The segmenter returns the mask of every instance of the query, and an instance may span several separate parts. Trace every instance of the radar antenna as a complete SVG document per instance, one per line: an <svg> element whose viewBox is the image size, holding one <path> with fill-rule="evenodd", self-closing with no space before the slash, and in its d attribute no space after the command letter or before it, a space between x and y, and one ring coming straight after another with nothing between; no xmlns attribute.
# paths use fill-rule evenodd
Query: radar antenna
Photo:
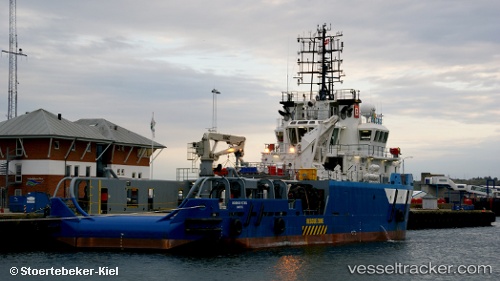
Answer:
<svg viewBox="0 0 500 281"><path fill-rule="evenodd" d="M303 84L310 85L310 95L313 95L313 85L319 85L319 96L315 99L322 100L333 99L333 84L337 82L342 82L341 78L344 74L341 65L343 61L340 56L343 50L343 42L338 38L343 35L340 31L333 35L327 35L327 32L331 30L331 27L327 27L325 23L320 27L318 24L317 33L311 34L307 37L298 37L297 41L301 44L298 62L299 68L297 80L299 85ZM310 74L310 78L307 82L306 77Z"/></svg>

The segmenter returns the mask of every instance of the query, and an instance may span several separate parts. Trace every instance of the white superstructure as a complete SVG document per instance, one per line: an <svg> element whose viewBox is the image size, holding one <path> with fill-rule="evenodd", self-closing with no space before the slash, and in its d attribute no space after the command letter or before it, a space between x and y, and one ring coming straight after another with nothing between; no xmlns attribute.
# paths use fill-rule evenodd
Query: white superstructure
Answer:
<svg viewBox="0 0 500 281"><path fill-rule="evenodd" d="M390 173L398 172L401 161L399 148L386 148L390 131L383 125L383 115L377 112L373 105L361 103L360 92L353 89L333 90L334 82L343 82L339 79L344 76L340 66L342 62L340 55L343 49L343 42L339 42L340 32L332 36L326 34L326 26L318 27L318 32L297 40L302 45L299 60L298 84L309 88L304 91L287 91L282 93L282 99L280 103L283 107L279 112L281 116L275 131L276 143L266 144L262 157L261 171L275 171L279 175L295 177L305 169L315 170L318 179L331 179L348 181L389 182Z"/></svg>

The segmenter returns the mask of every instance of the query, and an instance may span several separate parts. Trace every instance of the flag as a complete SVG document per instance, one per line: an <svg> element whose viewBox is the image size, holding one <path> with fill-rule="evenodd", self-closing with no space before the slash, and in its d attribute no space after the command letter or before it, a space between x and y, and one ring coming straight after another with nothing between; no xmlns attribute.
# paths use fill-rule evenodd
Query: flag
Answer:
<svg viewBox="0 0 500 281"><path fill-rule="evenodd" d="M155 135L155 127L156 123L154 119L154 111L153 113L150 125L151 131L154 138Z"/></svg>

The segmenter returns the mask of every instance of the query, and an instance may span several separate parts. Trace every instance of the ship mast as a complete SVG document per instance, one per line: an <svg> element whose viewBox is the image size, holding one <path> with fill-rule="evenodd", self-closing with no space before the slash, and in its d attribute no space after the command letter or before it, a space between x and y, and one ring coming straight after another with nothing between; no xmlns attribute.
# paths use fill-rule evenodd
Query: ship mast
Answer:
<svg viewBox="0 0 500 281"><path fill-rule="evenodd" d="M331 27L327 28L326 24L322 24L321 28L318 24L317 33L311 34L307 37L298 37L297 41L301 44L300 56L298 60L299 70L297 80L299 85L303 84L310 85L310 98L313 99L313 85L319 85L318 94L315 98L318 100L323 100L334 99L333 94L333 84L337 82L342 82L341 77L345 76L341 68L342 60L340 56L343 50L343 42L338 38L344 35L340 32L334 35L327 35L327 32L331 30ZM316 53L320 60L315 59ZM310 80L304 78L310 75Z"/></svg>
<svg viewBox="0 0 500 281"><path fill-rule="evenodd" d="M321 76L321 87L319 93L320 100L326 100L326 96L328 95L328 89L326 83L326 78L328 67L325 60L326 56L327 47L326 45L328 44L326 40L326 29L324 24L323 27L321 31L321 40L323 48L321 48L322 50L322 59L321 61L322 63L321 67L322 71ZM320 31L319 29L318 32Z"/></svg>

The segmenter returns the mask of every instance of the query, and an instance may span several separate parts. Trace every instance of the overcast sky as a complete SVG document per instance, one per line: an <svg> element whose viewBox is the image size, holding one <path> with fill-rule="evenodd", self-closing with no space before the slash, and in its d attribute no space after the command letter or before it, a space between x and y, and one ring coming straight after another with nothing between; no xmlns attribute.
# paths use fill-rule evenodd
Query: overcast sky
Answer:
<svg viewBox="0 0 500 281"><path fill-rule="evenodd" d="M382 1L298 1L271 0L151 1L61 1L17 0L17 24L18 44L29 57L18 58L18 115L41 108L73 121L83 118L103 118L144 136L151 137L149 125L153 111L156 119L156 141L168 147L157 158L154 165L154 177L160 179L175 179L176 168L192 166L187 159L187 143L200 140L204 132L212 126L212 88L222 92L217 98L217 126L219 132L245 136L247 140L245 161L258 161L265 144L275 142L274 133L281 92L296 85L291 78L296 71L297 36L315 30L318 24L332 24L332 30L344 32L344 84L336 87L360 89L362 101L373 103L384 116L384 125L390 130L389 147L400 147L405 161L405 169L419 179L421 172L440 173L460 178L483 176L500 177L500 1L417 1L386 0ZM0 63L0 120L6 120L8 94L8 55L2 54ZM9 50L9 0L2 0L0 11L0 49Z"/></svg>

